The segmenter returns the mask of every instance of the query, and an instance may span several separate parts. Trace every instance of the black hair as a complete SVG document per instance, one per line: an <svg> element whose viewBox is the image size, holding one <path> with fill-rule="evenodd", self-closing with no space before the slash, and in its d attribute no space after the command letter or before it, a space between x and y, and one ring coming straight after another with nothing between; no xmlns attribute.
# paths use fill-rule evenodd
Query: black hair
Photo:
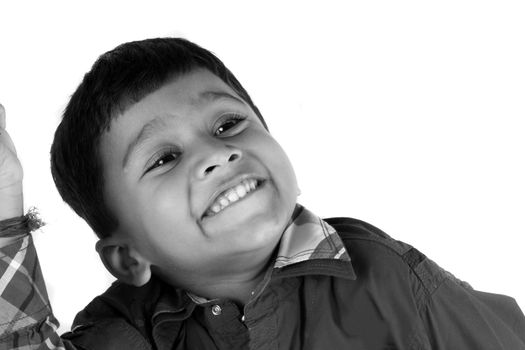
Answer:
<svg viewBox="0 0 525 350"><path fill-rule="evenodd" d="M211 52L185 39L179 38L156 38L125 43L99 57L71 97L64 111L62 119L56 131L51 149L51 168L53 179L62 198L79 216L83 218L100 238L106 237L118 227L118 222L109 210L103 196L104 183L99 143L101 135L108 130L112 119L143 98L161 87L169 81L196 68L204 68L216 75L229 86L252 108L267 130L268 128L262 116L245 89L225 65Z"/></svg>

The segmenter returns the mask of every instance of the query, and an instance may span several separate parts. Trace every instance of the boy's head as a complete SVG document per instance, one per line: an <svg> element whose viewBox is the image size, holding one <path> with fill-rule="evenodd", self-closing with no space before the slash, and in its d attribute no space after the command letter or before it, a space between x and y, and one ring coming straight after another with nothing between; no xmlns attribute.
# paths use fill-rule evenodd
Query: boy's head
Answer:
<svg viewBox="0 0 525 350"><path fill-rule="evenodd" d="M150 268L175 283L191 285L190 280L221 273L225 266L237 266L240 272L246 267L237 263L271 253L291 215L295 204L297 189L295 175L286 155L269 133L262 117L245 90L232 74L213 54L183 39L152 39L124 44L100 57L72 96L56 133L51 152L52 172L59 191L64 199L100 236L99 250L107 267L122 280L139 285L147 281Z"/></svg>
<svg viewBox="0 0 525 350"><path fill-rule="evenodd" d="M102 193L103 185L98 145L100 137L109 127L112 120L132 105L170 80L198 68L204 68L215 74L236 92L251 107L267 128L264 120L245 89L219 59L210 52L184 39L178 38L159 38L126 43L100 56L72 96L64 112L63 119L56 131L51 151L51 166L52 174L60 194L78 215L85 219L99 237L106 237L117 227L118 223L105 206Z"/></svg>

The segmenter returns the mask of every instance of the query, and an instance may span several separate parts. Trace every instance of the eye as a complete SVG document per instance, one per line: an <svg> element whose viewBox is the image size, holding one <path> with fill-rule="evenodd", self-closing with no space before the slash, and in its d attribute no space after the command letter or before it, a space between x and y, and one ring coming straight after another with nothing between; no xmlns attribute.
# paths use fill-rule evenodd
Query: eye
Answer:
<svg viewBox="0 0 525 350"><path fill-rule="evenodd" d="M155 169L163 166L178 159L181 153L175 150L167 149L169 150L162 151L155 155L151 158L151 162L148 162L149 165L147 167L146 173Z"/></svg>
<svg viewBox="0 0 525 350"><path fill-rule="evenodd" d="M220 122L220 126L215 130L214 135L219 136L228 131L231 129L235 128L237 124L241 123L242 121L246 119L247 118L243 116L238 114L230 114Z"/></svg>

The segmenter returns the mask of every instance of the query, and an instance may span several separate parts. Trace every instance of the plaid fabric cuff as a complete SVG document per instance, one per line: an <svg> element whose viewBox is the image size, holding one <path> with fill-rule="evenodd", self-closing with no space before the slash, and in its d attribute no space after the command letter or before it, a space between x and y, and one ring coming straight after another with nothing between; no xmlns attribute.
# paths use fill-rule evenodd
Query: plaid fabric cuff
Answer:
<svg viewBox="0 0 525 350"><path fill-rule="evenodd" d="M45 224L39 217L36 208L33 207L29 209L27 214L23 216L8 219L0 221L0 237L12 237L21 236L29 233L36 230L45 225Z"/></svg>
<svg viewBox="0 0 525 350"><path fill-rule="evenodd" d="M27 235L0 249L0 348L19 349L28 349L39 348L60 349L60 340L56 332L59 323L52 315L51 309L38 259L31 235Z"/></svg>

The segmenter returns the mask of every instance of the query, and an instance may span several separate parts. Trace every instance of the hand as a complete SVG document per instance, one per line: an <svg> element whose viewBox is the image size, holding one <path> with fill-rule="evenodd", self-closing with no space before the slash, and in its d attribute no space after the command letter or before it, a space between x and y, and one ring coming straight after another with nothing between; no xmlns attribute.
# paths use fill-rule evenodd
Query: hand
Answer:
<svg viewBox="0 0 525 350"><path fill-rule="evenodd" d="M6 130L6 116L4 107L0 104L0 220L6 219L23 215L23 195L22 186L23 172L21 164L19 160L13 143L9 135Z"/></svg>

